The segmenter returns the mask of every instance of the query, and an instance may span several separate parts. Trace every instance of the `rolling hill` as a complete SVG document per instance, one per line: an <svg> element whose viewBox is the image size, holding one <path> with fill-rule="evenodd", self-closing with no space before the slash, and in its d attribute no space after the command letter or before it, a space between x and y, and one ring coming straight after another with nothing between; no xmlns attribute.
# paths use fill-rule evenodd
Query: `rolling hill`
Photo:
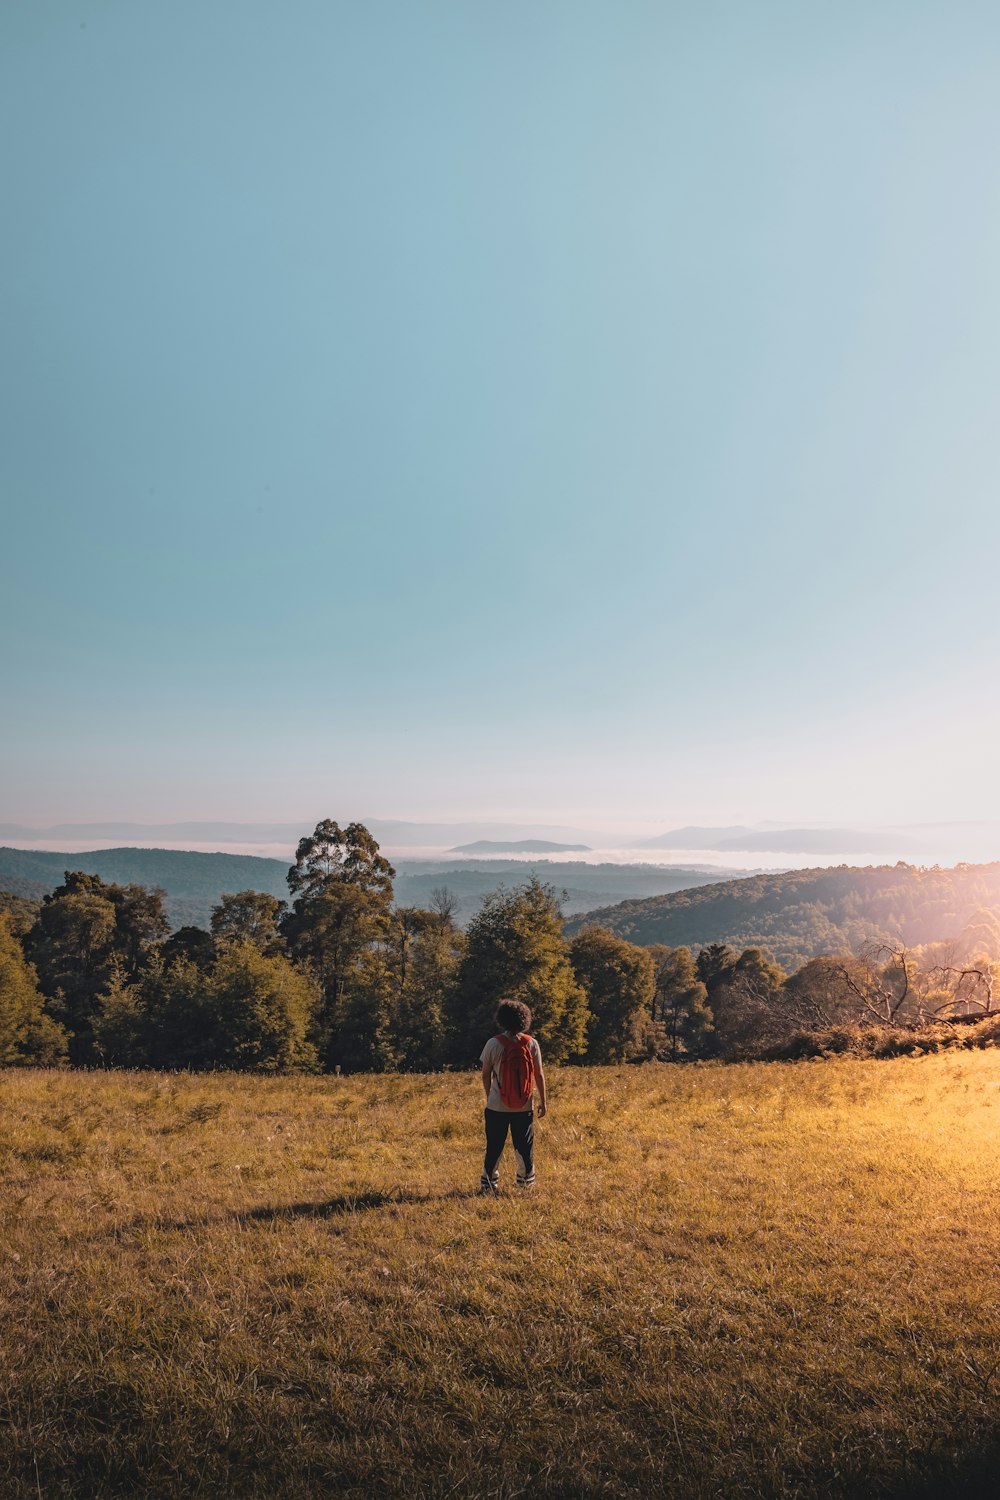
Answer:
<svg viewBox="0 0 1000 1500"><path fill-rule="evenodd" d="M581 861L550 862L543 859L531 861L498 858L486 859L396 861L395 897L400 905L427 906L435 889L446 886L458 899L457 920L464 926L474 914L484 897L501 885L518 886L534 875L558 890L563 911L569 916L631 897L649 896L690 888L698 884L731 878L733 871L647 865L592 864Z"/></svg>
<svg viewBox="0 0 1000 1500"><path fill-rule="evenodd" d="M808 869L729 880L660 896L626 901L572 918L567 927L572 933L588 922L597 922L636 943L699 946L725 941L737 947L759 946L788 970L815 956L851 950L873 938L901 939L908 947L961 936L971 927L980 930L984 947L1000 951L1000 863L923 868L909 865Z"/></svg>
<svg viewBox="0 0 1000 1500"><path fill-rule="evenodd" d="M124 847L78 853L0 848L0 889L37 899L61 884L66 870L80 870L99 875L106 882L161 887L167 892L166 910L173 927L189 924L207 927L212 907L217 904L222 893L250 889L268 892L282 899L287 898L286 862L252 856Z"/></svg>
<svg viewBox="0 0 1000 1500"><path fill-rule="evenodd" d="M77 853L0 848L0 889L37 901L61 884L66 870L82 870L108 881L161 887L167 892L166 909L172 925L208 926L212 909L223 893L255 888L287 900L287 861L247 855L126 847ZM726 879L732 872L672 867L490 859L397 860L394 886L397 903L406 906L428 906L435 888L446 887L458 898L457 919L463 925L476 911L482 899L502 883L518 885L534 874L566 894L562 907L569 915L634 896L650 896L692 887L703 881Z"/></svg>

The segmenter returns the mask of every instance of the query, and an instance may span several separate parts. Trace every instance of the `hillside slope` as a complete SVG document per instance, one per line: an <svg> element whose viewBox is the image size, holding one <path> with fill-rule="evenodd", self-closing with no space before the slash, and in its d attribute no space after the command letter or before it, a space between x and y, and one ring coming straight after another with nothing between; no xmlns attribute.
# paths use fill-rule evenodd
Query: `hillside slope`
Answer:
<svg viewBox="0 0 1000 1500"><path fill-rule="evenodd" d="M190 924L208 927L212 907L218 902L222 893L250 889L268 892L282 899L287 898L286 862L252 856L137 848L122 848L74 853L14 849L0 847L0 888L34 898L48 893L62 883L66 870L79 870L98 875L107 882L162 887L167 893L166 910L173 927Z"/></svg>
<svg viewBox="0 0 1000 1500"><path fill-rule="evenodd" d="M73 853L0 847L0 889L31 899L39 899L61 884L66 870L83 870L107 881L163 887L167 894L166 909L172 925L208 926L212 908L224 893L254 888L287 901L287 861L255 856L131 847ZM394 890L400 906L428 906L436 888L447 887L458 899L456 918L463 926L478 908L483 898L503 883L513 887L535 875L564 894L563 909L571 914L632 897L656 895L724 878L732 872L638 865L592 864L581 862L452 859L398 861Z"/></svg>
<svg viewBox="0 0 1000 1500"><path fill-rule="evenodd" d="M900 940L908 946L957 937L971 925L982 928L983 946L992 950L1000 936L1000 863L924 868L906 865L812 869L753 876L593 910L567 924L572 933L588 922L597 922L636 943L701 946L715 942L761 947L786 968L794 968L814 956L854 949L874 937Z"/></svg>
<svg viewBox="0 0 1000 1500"><path fill-rule="evenodd" d="M624 900L659 895L730 877L732 872L649 865L592 864L580 861L469 860L455 861L398 861L395 894L399 905L428 906L435 889L446 886L459 900L455 918L463 927L477 911L484 897L503 884L510 889L534 876L557 889L564 914L574 915Z"/></svg>

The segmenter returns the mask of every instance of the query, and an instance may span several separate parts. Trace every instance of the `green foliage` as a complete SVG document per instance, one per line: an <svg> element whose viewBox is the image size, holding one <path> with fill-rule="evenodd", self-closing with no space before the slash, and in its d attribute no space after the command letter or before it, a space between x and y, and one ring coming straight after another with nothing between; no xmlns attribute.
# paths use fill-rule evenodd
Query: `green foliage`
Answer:
<svg viewBox="0 0 1000 1500"><path fill-rule="evenodd" d="M231 1069L241 1071L314 1071L318 1059L309 1038L319 997L313 980L282 956L263 954L253 943L223 945L208 973L180 956L167 967L155 960L137 982L129 982L122 968L117 968L100 1000L94 1027L95 1049L100 1060L109 1065Z"/></svg>
<svg viewBox="0 0 1000 1500"><path fill-rule="evenodd" d="M447 1057L449 999L457 982L458 969L465 946L464 936L451 921L451 902L438 899L436 912L414 908L396 908L393 929L396 984L396 997L392 1022L392 1043L398 1067L406 1071L428 1071L440 1066Z"/></svg>
<svg viewBox="0 0 1000 1500"><path fill-rule="evenodd" d="M45 899L25 940L26 952L35 965L42 990L71 1034L70 1059L75 1063L96 1061L93 1032L98 996L109 984L118 966L132 980L145 968L153 948L167 933L162 891L135 886L107 885L96 875L66 871L64 884Z"/></svg>
<svg viewBox="0 0 1000 1500"><path fill-rule="evenodd" d="M300 896L282 922L282 932L293 958L308 965L319 983L323 1000L317 1017L315 1039L321 1058L328 1067L357 1065L350 1032L360 1027L369 1037L361 1051L369 1052L373 1037L379 1032L384 1001L377 986L373 989L370 956L375 945L388 939L389 915L383 896L331 875L326 884ZM372 1013L364 1020L366 1008Z"/></svg>
<svg viewBox="0 0 1000 1500"><path fill-rule="evenodd" d="M247 890L234 894L223 894L218 905L213 910L211 920L211 933L216 942L252 943L263 952L278 952L283 944L277 928L285 909L285 903L267 892Z"/></svg>
<svg viewBox="0 0 1000 1500"><path fill-rule="evenodd" d="M573 971L586 996L590 1014L586 1050L587 1060L599 1063L618 1063L640 1054L644 1024L650 1017L656 989L653 960L648 951L631 944L600 927L583 928L569 948Z"/></svg>
<svg viewBox="0 0 1000 1500"><path fill-rule="evenodd" d="M6 917L11 930L19 938L23 937L30 929L37 917L41 902L4 889L0 891L0 917Z"/></svg>
<svg viewBox="0 0 1000 1500"><path fill-rule="evenodd" d="M716 1037L724 1055L731 1058L756 1055L760 1047L781 1033L785 1028L780 1006L785 974L756 948L748 948L737 956L734 961L719 968L709 983L708 992L713 1014Z"/></svg>
<svg viewBox="0 0 1000 1500"><path fill-rule="evenodd" d="M713 1051L714 1035L713 1015L709 1005L706 984L699 978L690 949L683 947L672 949L664 945L651 945L648 951L653 961L655 990L653 1019L663 1027L666 1044L665 1055L674 1061L683 1056L704 1057Z"/></svg>
<svg viewBox="0 0 1000 1500"><path fill-rule="evenodd" d="M751 947L743 950L733 968L729 982L743 981L762 991L772 994L777 993L786 980L786 975L780 966L774 963L757 947Z"/></svg>
<svg viewBox="0 0 1000 1500"><path fill-rule="evenodd" d="M392 896L393 868L379 852L379 846L369 830L359 823L352 823L343 831L334 820L326 819L318 823L312 835L303 837L298 844L295 862L288 872L287 881L292 895L310 897L327 888L332 881L344 882L389 902Z"/></svg>
<svg viewBox="0 0 1000 1500"><path fill-rule="evenodd" d="M210 977L206 998L211 1013L218 1065L242 1071L315 1070L318 1058L309 1037L318 1000L316 988L307 975L279 955L267 955L251 942L223 946Z"/></svg>
<svg viewBox="0 0 1000 1500"><path fill-rule="evenodd" d="M476 1056L493 1026L497 1003L506 996L528 1003L533 1013L533 1031L542 1045L547 1060L556 1062L584 1054L589 1016L585 994L574 975L562 929L562 919L553 890L533 877L526 885L512 890L500 889L485 901L466 931L466 949L459 966L452 1008L452 1026L456 1059L466 1061Z"/></svg>
<svg viewBox="0 0 1000 1500"><path fill-rule="evenodd" d="M430 892L431 909L392 904L392 870L367 828L324 820L300 844L288 881L295 899L289 911L273 893L249 889L221 896L212 915L213 933L188 925L166 938L161 893L75 871L38 906L13 905L29 960L35 963L47 1016L66 1021L73 1062L195 1068L340 1068L346 1071L423 1070L472 1062L492 1028L498 1000L508 995L528 1003L548 1060L758 1056L806 1030L878 1021L902 1029L991 1009L1000 975L1000 924L982 900L989 867L981 867L966 895L974 897L959 936L910 949L873 938L854 953L812 958L788 979L758 944L740 948L720 934L693 957L687 945L635 945L616 932L592 926L577 933L570 950L554 891L534 877L513 890L498 889L484 902L465 935L455 926L456 898L442 886ZM815 893L815 877L891 876L895 922L906 916L900 891L915 874L927 874L932 895L943 873L967 881L969 870L917 872L899 866L893 871L796 872L777 886L744 880L762 922L776 893ZM37 1033L33 1054L58 1055L59 1030ZM686 892L687 905L710 902L727 889ZM856 891L847 904L861 912Z"/></svg>
<svg viewBox="0 0 1000 1500"><path fill-rule="evenodd" d="M288 872L288 886L296 901L281 922L281 932L294 959L307 963L319 982L322 996L314 1030L314 1043L326 1067L368 1068L392 1066L393 1056L390 1042L391 980L382 947L391 940L392 866L379 854L377 842L363 825L354 822L343 831L333 819L318 822L313 834L299 841L295 863Z"/></svg>
<svg viewBox="0 0 1000 1500"><path fill-rule="evenodd" d="M177 929L160 945L159 952L163 962L168 967L180 960L188 961L204 971L211 967L216 955L216 945L211 934L203 929L188 925Z"/></svg>
<svg viewBox="0 0 1000 1500"><path fill-rule="evenodd" d="M64 1030L44 1012L44 998L38 987L35 972L26 959L8 916L0 912L0 1066L26 1064L48 1066L58 1065L66 1060L66 1036Z"/></svg>
<svg viewBox="0 0 1000 1500"><path fill-rule="evenodd" d="M34 925L26 936L26 951L35 964L43 990L57 1016L70 1034L70 1058L75 1064L94 1060L92 1030L98 992L108 983L115 960L116 912L112 901L96 892L69 888L70 883L58 896L47 898Z"/></svg>
<svg viewBox="0 0 1000 1500"><path fill-rule="evenodd" d="M730 978L739 959L739 952L725 943L714 943L701 948L695 961L696 978L704 984L709 995Z"/></svg>
<svg viewBox="0 0 1000 1500"><path fill-rule="evenodd" d="M93 1043L96 1056L104 1066L143 1067L149 1062L150 1024L145 1001L145 986L129 982L121 965L115 965L106 988L99 997L93 1023ZM173 963L182 962L178 957Z"/></svg>

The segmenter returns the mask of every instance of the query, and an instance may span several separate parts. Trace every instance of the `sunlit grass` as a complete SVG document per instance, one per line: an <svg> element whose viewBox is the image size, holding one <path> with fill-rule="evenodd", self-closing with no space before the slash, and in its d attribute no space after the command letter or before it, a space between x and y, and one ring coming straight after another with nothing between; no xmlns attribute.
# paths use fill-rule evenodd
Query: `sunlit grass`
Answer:
<svg viewBox="0 0 1000 1500"><path fill-rule="evenodd" d="M354 1494L495 1496L912 1494L922 1478L939 1495L991 1444L1000 1418L997 1153L1000 1056L993 1050L912 1059L679 1068L660 1066L551 1072L552 1115L539 1128L539 1186L531 1199L471 1197L480 1165L481 1100L474 1075L332 1079L11 1072L1 1076L0 1489L4 1495L271 1495Z"/></svg>

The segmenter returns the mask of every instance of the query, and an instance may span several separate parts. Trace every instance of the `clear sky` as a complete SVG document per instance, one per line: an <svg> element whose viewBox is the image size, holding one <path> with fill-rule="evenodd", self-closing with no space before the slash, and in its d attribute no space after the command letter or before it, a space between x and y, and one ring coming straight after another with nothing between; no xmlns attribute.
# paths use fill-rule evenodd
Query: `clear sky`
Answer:
<svg viewBox="0 0 1000 1500"><path fill-rule="evenodd" d="M834 3L589 0L283 0L11 0L0 8L0 142L3 182L0 492L2 496L0 817L30 822L104 818L531 817L565 821L900 820L999 816L996 558L1000 541L1000 7L954 0L838 0Z"/></svg>

